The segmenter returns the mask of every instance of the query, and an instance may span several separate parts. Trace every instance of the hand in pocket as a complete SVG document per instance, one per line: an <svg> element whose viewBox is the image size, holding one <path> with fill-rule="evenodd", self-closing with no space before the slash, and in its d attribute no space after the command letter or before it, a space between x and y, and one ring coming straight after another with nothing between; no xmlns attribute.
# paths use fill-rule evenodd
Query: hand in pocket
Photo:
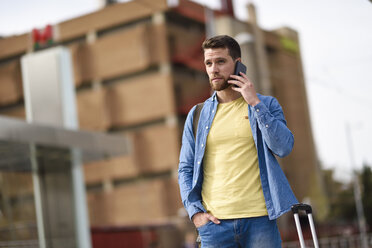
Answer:
<svg viewBox="0 0 372 248"><path fill-rule="evenodd" d="M196 228L198 228L206 224L210 221L211 221L216 224L220 224L220 222L217 218L212 215L208 213L205 213L201 212L196 214L192 217L192 220Z"/></svg>

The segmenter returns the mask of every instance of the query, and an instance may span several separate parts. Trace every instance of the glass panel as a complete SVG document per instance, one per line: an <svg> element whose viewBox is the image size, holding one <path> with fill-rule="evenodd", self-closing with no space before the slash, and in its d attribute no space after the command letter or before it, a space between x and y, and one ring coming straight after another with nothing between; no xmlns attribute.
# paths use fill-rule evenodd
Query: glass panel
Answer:
<svg viewBox="0 0 372 248"><path fill-rule="evenodd" d="M7 171L5 172L0 172L0 247L22 247L21 244L25 244L37 247L37 230L33 192L33 186L31 173L25 172L19 172Z"/></svg>

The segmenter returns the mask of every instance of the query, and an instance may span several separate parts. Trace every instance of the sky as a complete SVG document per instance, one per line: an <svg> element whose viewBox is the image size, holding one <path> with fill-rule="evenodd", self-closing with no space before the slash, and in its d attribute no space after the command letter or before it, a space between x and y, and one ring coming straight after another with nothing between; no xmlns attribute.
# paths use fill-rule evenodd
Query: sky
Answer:
<svg viewBox="0 0 372 248"><path fill-rule="evenodd" d="M372 89L372 1L366 0L314 0L310 1L300 0L234 0L236 17L243 21L247 20L248 16L245 6L249 3L255 3L259 25L264 29L271 30L285 26L293 28L299 33L301 52L302 57L314 139L318 156L324 168L333 168L336 172L336 178L348 180L351 170L361 168L363 163L372 164L372 99L371 95ZM0 0L0 36L7 36L26 33L35 28L41 28L48 24L53 24L94 11L99 7L99 0ZM194 0L213 8L219 8L219 0Z"/></svg>
<svg viewBox="0 0 372 248"><path fill-rule="evenodd" d="M372 164L372 69L372 2L365 0L315 0L311 1L291 0L258 0L253 2L256 6L259 23L262 28L270 30L284 26L292 27L299 32L305 79L313 131L317 152L320 160L325 168L336 168L336 176L340 178L349 178L352 168L361 168L363 163ZM242 11L240 19L247 18L246 11ZM249 1L235 1L242 5Z"/></svg>

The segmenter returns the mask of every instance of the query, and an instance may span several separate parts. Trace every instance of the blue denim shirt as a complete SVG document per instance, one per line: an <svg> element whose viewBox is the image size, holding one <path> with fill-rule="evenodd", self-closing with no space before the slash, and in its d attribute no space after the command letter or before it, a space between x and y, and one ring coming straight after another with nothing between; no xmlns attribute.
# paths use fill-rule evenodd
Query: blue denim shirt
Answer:
<svg viewBox="0 0 372 248"><path fill-rule="evenodd" d="M281 107L278 102L274 97L257 94L261 102L253 107L249 105L247 109L253 136L258 153L259 166L261 182L269 218L272 220L277 218L284 213L290 210L292 205L298 203L282 170L274 155L281 157L288 155L291 151L293 147L294 141L293 135L286 125L286 121ZM203 170L202 166L205 149L206 140L216 112L218 103L216 92L210 98L205 101L203 108L201 112L195 141L193 130L193 120L195 105L190 111L186 120L183 133L178 174L178 178L181 196L183 204L191 219L193 215L199 212L207 212L203 206L201 194L203 179Z"/></svg>

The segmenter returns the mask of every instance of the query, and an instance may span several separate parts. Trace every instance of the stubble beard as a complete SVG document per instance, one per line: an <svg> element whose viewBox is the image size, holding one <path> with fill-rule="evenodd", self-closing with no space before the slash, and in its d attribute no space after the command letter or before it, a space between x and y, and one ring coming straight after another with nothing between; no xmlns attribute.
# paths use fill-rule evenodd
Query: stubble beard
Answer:
<svg viewBox="0 0 372 248"><path fill-rule="evenodd" d="M224 80L223 78L223 82L213 82L211 78L210 80L210 84L211 88L215 91L220 91L224 90L230 86L230 85L225 78Z"/></svg>

